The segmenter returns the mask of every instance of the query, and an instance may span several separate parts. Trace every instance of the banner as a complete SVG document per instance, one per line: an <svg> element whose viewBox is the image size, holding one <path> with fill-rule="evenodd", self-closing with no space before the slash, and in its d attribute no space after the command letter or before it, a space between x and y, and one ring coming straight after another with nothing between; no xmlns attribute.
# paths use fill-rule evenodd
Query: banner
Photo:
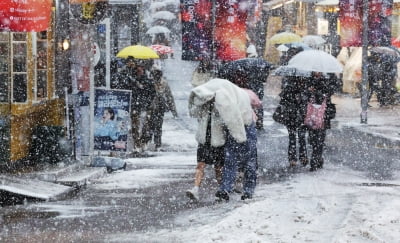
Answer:
<svg viewBox="0 0 400 243"><path fill-rule="evenodd" d="M254 1L248 0L218 0L218 4L216 10L215 40L216 44L216 51L217 59L226 61L235 60L246 57L246 46L247 42L246 35L246 26L247 14L250 9L249 4Z"/></svg>
<svg viewBox="0 0 400 243"><path fill-rule="evenodd" d="M363 13L363 0L339 0L339 18L341 25L340 35L341 37L341 46L344 47L355 46L359 47L362 46L362 33L363 23L362 19ZM368 38L370 46L389 46L391 38L391 23L389 18L392 12L393 0L370 0L368 7Z"/></svg>
<svg viewBox="0 0 400 243"><path fill-rule="evenodd" d="M50 22L52 0L0 0L0 30L10 31L17 32L29 32L33 31L38 32L47 30Z"/></svg>
<svg viewBox="0 0 400 243"><path fill-rule="evenodd" d="M343 47L358 46L362 46L362 29L363 25L362 22L362 18L363 0L339 0L339 9L340 31L340 45Z"/></svg>
<svg viewBox="0 0 400 243"><path fill-rule="evenodd" d="M181 0L181 11L182 33L182 60L200 60L206 58L211 58L212 52L212 28L213 30L212 21L212 0Z"/></svg>
<svg viewBox="0 0 400 243"><path fill-rule="evenodd" d="M127 149L128 132L130 125L130 113L131 91L123 90L116 90L96 89L95 92L94 117L95 120L94 125L94 150L121 151L126 151Z"/></svg>
<svg viewBox="0 0 400 243"><path fill-rule="evenodd" d="M390 17L392 13L393 0L371 0L369 2L368 25L368 38L370 46L391 46L391 24Z"/></svg>

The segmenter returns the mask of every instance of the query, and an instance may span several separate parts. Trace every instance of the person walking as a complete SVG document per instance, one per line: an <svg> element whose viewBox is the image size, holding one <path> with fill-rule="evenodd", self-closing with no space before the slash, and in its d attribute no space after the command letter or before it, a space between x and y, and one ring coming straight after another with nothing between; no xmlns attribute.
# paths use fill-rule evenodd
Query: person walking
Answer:
<svg viewBox="0 0 400 243"><path fill-rule="evenodd" d="M144 124L141 124L141 117L142 113L146 113L146 115L149 113L150 107L156 93L154 85L154 81L150 78L150 74L148 72L145 68L146 64L143 60L139 60L135 63L134 70L134 74L130 77L131 81L131 85L130 85L132 93L131 110L131 124L133 143L133 150L134 154L143 152L143 145L144 143L141 138L141 128L145 126ZM142 120L147 121L147 118Z"/></svg>
<svg viewBox="0 0 400 243"><path fill-rule="evenodd" d="M304 119L307 102L307 98L305 95L306 85L307 79L303 77L288 76L283 78L282 83L282 90L280 94L280 102L273 115L273 119L277 122L283 124L287 128L288 134L288 158L289 166L293 167L297 165L298 161L297 158L299 158L300 163L304 166L308 165L306 134L307 129L304 125ZM297 152L297 144L299 145Z"/></svg>
<svg viewBox="0 0 400 243"><path fill-rule="evenodd" d="M173 95L167 81L163 77L163 73L159 66L153 66L152 74L154 82L155 92L155 96L150 106L150 113L146 117L147 120L144 124L142 131L142 137L141 141L146 145L152 140L154 139L155 148L156 150L161 147L162 143L162 127L164 119L164 113L170 111L175 119L178 115Z"/></svg>
<svg viewBox="0 0 400 243"><path fill-rule="evenodd" d="M212 116L214 109L214 102L205 102L201 108L201 113L192 115L198 118L199 126L197 133L205 134L205 140L199 141L198 139L197 156L197 165L195 170L194 187L186 191L186 195L192 200L197 201L199 200L199 189L204 177L204 172L207 165L213 166L217 183L220 184L222 179L222 172L225 156L224 145L214 146L211 143L211 125L215 117ZM211 63L209 59L205 58L200 61L192 76L191 82L193 87L197 87L208 82L211 78Z"/></svg>
<svg viewBox="0 0 400 243"><path fill-rule="evenodd" d="M203 145L206 141L207 129L209 117L211 117L210 128L210 144L214 147L220 147L224 145L224 163L221 183L218 190L215 194L218 200L229 200L229 193L233 191L234 184L238 167L240 163L244 164L243 168L245 168L244 177L244 192L242 196L242 200L252 198L256 184L256 159L257 155L256 140L257 142L255 125L253 119L253 112L250 102L250 98L246 91L240 88L228 80L215 78L191 90L189 98L189 111L192 116L199 119L199 128L196 137L197 141Z"/></svg>
<svg viewBox="0 0 400 243"><path fill-rule="evenodd" d="M324 161L323 156L323 151L325 146L326 130L331 128L330 120L335 117L336 111L335 105L331 102L331 97L335 92L339 90L340 85L335 74L328 74L328 77L322 73L318 72L312 72L312 75L307 83L307 89L304 91L308 101L305 122L307 126L309 134L309 142L312 148L312 153L310 163L310 171L315 171L319 169L323 168ZM311 106L323 107L322 126L317 128L311 126L307 121L309 111Z"/></svg>

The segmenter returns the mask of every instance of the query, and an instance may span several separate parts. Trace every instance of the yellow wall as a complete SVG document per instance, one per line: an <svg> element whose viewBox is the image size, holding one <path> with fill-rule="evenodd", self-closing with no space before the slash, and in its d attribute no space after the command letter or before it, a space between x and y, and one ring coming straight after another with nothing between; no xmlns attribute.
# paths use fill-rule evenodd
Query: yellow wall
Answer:
<svg viewBox="0 0 400 243"><path fill-rule="evenodd" d="M32 133L36 126L59 126L63 125L64 111L64 104L62 100L58 99L54 99L45 102L32 105L28 105L24 106L20 105L12 105L11 128L11 156L10 160L14 161L25 158L28 154L30 146Z"/></svg>

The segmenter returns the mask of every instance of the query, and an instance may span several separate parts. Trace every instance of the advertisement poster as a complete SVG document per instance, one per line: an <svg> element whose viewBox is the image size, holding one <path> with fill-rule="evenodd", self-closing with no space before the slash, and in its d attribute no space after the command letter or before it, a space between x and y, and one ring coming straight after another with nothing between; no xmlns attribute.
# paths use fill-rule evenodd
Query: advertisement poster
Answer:
<svg viewBox="0 0 400 243"><path fill-rule="evenodd" d="M246 57L246 46L247 42L246 35L246 28L247 14L250 7L249 3L253 1L237 0L218 0L218 4L216 10L216 20L215 33L216 51L217 59L226 61L235 60Z"/></svg>
<svg viewBox="0 0 400 243"><path fill-rule="evenodd" d="M393 0L371 0L368 4L368 36L369 46L389 46L391 38L391 23L389 18L392 13ZM341 30L340 34L341 38L341 47L348 47L353 46L358 47L362 46L362 33L363 23L362 19L363 13L363 0L339 0L339 17L341 25Z"/></svg>
<svg viewBox="0 0 400 243"><path fill-rule="evenodd" d="M47 30L50 22L51 10L52 4L52 0L0 0L0 30L19 32L29 32L33 31L38 32Z"/></svg>
<svg viewBox="0 0 400 243"><path fill-rule="evenodd" d="M369 2L368 25L368 37L370 46L391 46L391 24L390 17L392 13L393 0L371 0Z"/></svg>
<svg viewBox="0 0 400 243"><path fill-rule="evenodd" d="M339 18L341 26L340 31L340 43L342 47L349 47L353 46L357 47L362 46L362 29L363 25L362 22L362 18L363 0L339 0Z"/></svg>
<svg viewBox="0 0 400 243"><path fill-rule="evenodd" d="M181 0L182 36L182 60L200 60L204 58L212 58L215 50L215 57L219 60L235 60L246 57L247 39L247 29L248 25L255 25L260 19L260 2L257 0L215 0L215 13L213 13L213 0ZM213 25L213 16L215 19L215 25ZM211 49L214 40L214 50Z"/></svg>
<svg viewBox="0 0 400 243"><path fill-rule="evenodd" d="M182 60L201 60L205 58L211 58L212 38L212 0L181 0L181 10L182 32Z"/></svg>
<svg viewBox="0 0 400 243"><path fill-rule="evenodd" d="M127 147L128 133L130 125L130 115L131 91L123 90L117 90L95 89L94 122L94 150L119 151L126 151Z"/></svg>

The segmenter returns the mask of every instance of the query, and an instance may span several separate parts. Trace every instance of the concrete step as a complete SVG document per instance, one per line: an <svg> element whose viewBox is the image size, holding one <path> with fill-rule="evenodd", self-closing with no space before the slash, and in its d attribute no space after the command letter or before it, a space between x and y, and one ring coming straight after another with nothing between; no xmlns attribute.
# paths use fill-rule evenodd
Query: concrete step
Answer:
<svg viewBox="0 0 400 243"><path fill-rule="evenodd" d="M0 187L1 201L6 200L6 196L7 197L14 195L22 197L31 198L42 200L57 200L63 198L74 190L74 188L69 186L61 185L36 179L25 178L9 175L0 175Z"/></svg>
<svg viewBox="0 0 400 243"><path fill-rule="evenodd" d="M106 173L106 168L104 167L87 167L82 169L81 169L72 173L66 174L57 178L56 177L55 183L56 183L77 188L81 187L86 185L89 180L98 178L102 176Z"/></svg>

